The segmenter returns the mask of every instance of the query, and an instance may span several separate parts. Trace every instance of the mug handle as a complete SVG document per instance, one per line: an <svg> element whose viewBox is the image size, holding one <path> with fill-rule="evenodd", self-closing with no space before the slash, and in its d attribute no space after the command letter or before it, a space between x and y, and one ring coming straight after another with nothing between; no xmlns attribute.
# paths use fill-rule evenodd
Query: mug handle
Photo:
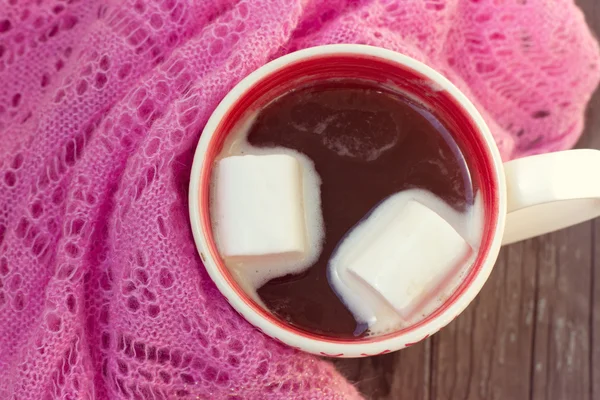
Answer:
<svg viewBox="0 0 600 400"><path fill-rule="evenodd" d="M514 160L504 164L507 188L507 218L502 244L508 244L558 230L600 216L600 178L595 174L600 174L600 151L589 149L578 149L532 156Z"/></svg>

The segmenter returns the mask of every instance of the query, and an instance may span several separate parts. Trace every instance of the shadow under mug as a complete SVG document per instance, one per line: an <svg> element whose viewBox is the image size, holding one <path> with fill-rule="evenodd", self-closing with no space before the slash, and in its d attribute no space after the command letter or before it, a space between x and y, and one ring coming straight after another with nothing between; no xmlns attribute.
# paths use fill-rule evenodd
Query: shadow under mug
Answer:
<svg viewBox="0 0 600 400"><path fill-rule="evenodd" d="M198 143L192 166L189 196L189 209L193 235L202 260L213 281L232 306L247 320L267 335L299 350L330 357L360 357L387 353L407 347L430 336L456 318L478 294L492 270L501 246L572 225L600 215L600 180L589 178L592 171L600 171L600 150L574 150L528 157L503 164L493 137L483 119L470 101L449 81L430 67L402 54L372 46L343 44L314 47L283 56L254 71L231 90L218 106L207 123ZM209 191L213 165L226 139L250 114L279 96L304 84L325 79L340 79L345 78L366 79L407 94L426 105L445 123L454 125L457 140L466 156L474 183L481 194L484 207L484 219L482 241L478 256L460 285L435 312L416 324L385 335L352 339L338 339L302 330L280 320L248 296L237 283L218 253L211 227L209 203Z"/></svg>

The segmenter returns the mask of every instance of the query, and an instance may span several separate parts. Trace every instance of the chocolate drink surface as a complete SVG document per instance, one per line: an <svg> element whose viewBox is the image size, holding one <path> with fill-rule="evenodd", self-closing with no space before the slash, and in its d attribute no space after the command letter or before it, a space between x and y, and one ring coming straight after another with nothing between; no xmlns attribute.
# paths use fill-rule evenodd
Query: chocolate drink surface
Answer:
<svg viewBox="0 0 600 400"><path fill-rule="evenodd" d="M443 121L438 120L433 113L407 96L362 81L342 80L317 83L292 91L278 98L259 111L249 129L247 139L250 145L261 148L285 147L302 153L312 160L321 179L321 203L325 232L323 249L317 261L303 273L271 280L258 289L258 295L269 310L287 323L310 332L336 337L355 337L356 320L332 289L327 278L327 263L336 247L350 230L376 206L391 195L403 190L415 188L424 189L436 195L457 210L462 211L473 202L473 189L466 161Z"/></svg>

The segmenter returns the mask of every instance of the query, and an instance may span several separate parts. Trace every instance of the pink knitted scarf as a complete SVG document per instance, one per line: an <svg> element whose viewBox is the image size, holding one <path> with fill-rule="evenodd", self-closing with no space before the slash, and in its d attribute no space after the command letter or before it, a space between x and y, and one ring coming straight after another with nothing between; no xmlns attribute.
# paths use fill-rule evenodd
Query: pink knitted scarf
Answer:
<svg viewBox="0 0 600 400"><path fill-rule="evenodd" d="M191 157L202 128L217 103L237 81L269 60L292 50L327 43L365 43L399 51L432 65L459 86L484 114L505 159L573 146L582 130L584 108L600 76L599 50L580 13L571 0L390 0L386 1L302 0L80 0L0 0L0 399L267 399L355 399L361 396L329 363L280 345L259 333L232 310L209 279L197 255L189 229L186 199Z"/></svg>

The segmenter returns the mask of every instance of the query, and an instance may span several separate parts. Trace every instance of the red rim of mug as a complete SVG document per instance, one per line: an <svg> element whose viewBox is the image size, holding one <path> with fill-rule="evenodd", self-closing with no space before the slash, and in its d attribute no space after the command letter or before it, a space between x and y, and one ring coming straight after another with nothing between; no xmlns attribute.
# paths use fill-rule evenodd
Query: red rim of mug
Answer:
<svg viewBox="0 0 600 400"><path fill-rule="evenodd" d="M208 245L208 249L220 273L239 298L256 313L269 322L292 334L317 341L347 345L376 343L404 335L428 323L454 304L467 290L481 271L492 244L498 219L498 183L495 177L494 161L477 125L461 104L446 91L437 89L435 84L428 77L401 64L374 56L342 53L314 56L287 64L258 80L229 107L211 137L201 168L199 191L200 204L199 209L201 229ZM456 136L469 163L469 169L479 171L473 179L482 193L484 208L484 229L480 250L472 268L457 289L438 309L421 321L409 327L380 336L357 338L337 338L307 331L283 322L253 300L237 283L220 257L212 232L209 209L210 183L214 161L219 153L228 134L251 113L283 94L301 85L323 79L340 79L345 78L364 79L388 86L417 97L419 101L427 103L448 124L456 124L455 128L451 130Z"/></svg>

